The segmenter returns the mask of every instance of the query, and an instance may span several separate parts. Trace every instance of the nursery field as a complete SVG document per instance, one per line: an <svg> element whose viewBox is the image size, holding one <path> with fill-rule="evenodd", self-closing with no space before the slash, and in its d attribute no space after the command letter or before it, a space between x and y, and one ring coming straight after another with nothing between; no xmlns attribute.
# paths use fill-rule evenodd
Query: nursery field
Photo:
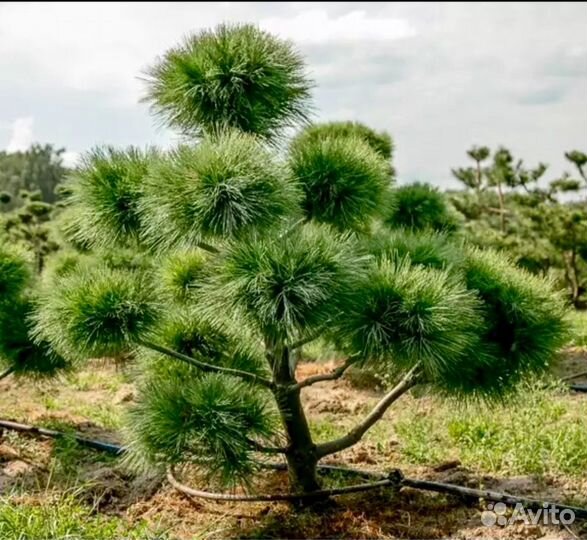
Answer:
<svg viewBox="0 0 587 540"><path fill-rule="evenodd" d="M6 540L69 538L99 539L132 538L192 539L197 538L477 538L572 539L587 534L586 526L578 522L568 527L516 524L505 527L484 527L480 519L484 503L466 504L454 496L403 489L396 495L386 490L338 497L336 507L320 512L297 512L280 503L217 503L193 500L175 491L160 473L137 475L129 472L122 459L80 447L73 439L52 440L5 431L0 441L0 537ZM501 491L579 506L587 507L587 394L571 393L561 385L542 381L531 384L514 407L506 404L463 406L424 395L407 395L401 406L388 411L384 419L360 443L329 462L376 471L399 467L406 476ZM91 438L114 442L121 441L122 416L135 397L131 373L107 360L95 360L83 370L56 380L34 383L9 378L0 382L0 417L65 431L72 430ZM352 372L334 384L320 383L303 390L303 400L317 441L342 434L371 408L380 394L373 376ZM587 364L587 348L577 346L566 350L549 381L559 380L557 376L579 371ZM321 359L299 365L299 377L330 371L337 361ZM276 492L284 482L281 471L265 474L262 484Z"/></svg>
<svg viewBox="0 0 587 540"><path fill-rule="evenodd" d="M301 45L252 23L223 22L210 29L197 28L141 69L142 99L159 127L170 130L170 146L87 146L73 168L65 167L65 149L34 143L28 150L0 152L0 540L177 540L233 538L576 539L587 535L587 152L566 146L564 171L524 161L505 147L471 146L462 167L449 169L462 188L444 192L406 170L391 133L353 118L336 120L315 101L315 67ZM397 147L405 151L400 122Z"/></svg>

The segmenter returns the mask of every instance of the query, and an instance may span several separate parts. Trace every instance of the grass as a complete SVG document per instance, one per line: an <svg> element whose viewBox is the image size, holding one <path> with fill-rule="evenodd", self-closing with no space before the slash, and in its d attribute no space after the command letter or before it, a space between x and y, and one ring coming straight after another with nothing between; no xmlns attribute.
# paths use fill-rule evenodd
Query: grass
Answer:
<svg viewBox="0 0 587 540"><path fill-rule="evenodd" d="M355 537L383 538L446 537L463 528L470 519L478 521L477 508L465 507L459 502L425 493L402 492L401 502L382 500L383 493L342 497L331 514L295 513L279 506L267 511L242 508L199 507L162 489L152 499L146 483L128 473L115 457L83 448L70 438L48 442L6 431L2 444L32 465L0 499L0 539L129 539L180 538ZM542 495L541 489L551 489L551 499L587 507L583 488L587 461L587 399L582 395L568 393L563 387L536 385L527 387L514 403L460 406L420 392L405 396L367 434L359 446L339 456L340 462L352 467L383 471L397 466L408 476L421 477L423 469L456 459L469 470L471 479L531 475L536 491L528 495ZM0 394L0 416L17 413L20 420L66 432L74 430L100 440L116 433L127 402L118 403L114 396L126 382L118 372L107 366L91 366L62 383L15 386L6 383L6 392ZM380 398L364 378L365 392L345 383L306 390L312 433L319 442L339 437L356 424ZM329 476L325 481L329 486L347 484L348 478ZM166 534L157 535L161 522L170 528ZM232 513L252 516L246 519L231 517ZM142 520L151 522L150 528Z"/></svg>
<svg viewBox="0 0 587 540"><path fill-rule="evenodd" d="M119 517L96 514L90 506L79 503L74 494L55 493L46 495L41 499L18 497L13 498L9 497L0 498L0 538L7 540L115 540L123 538L130 540L164 539L168 537L162 534L149 531L146 524L131 526Z"/></svg>
<svg viewBox="0 0 587 540"><path fill-rule="evenodd" d="M99 389L103 390L107 390L114 393L119 389L124 381L124 373L118 372L106 372L98 370L87 370L69 373L67 377L67 384L79 391L87 391Z"/></svg>
<svg viewBox="0 0 587 540"><path fill-rule="evenodd" d="M504 475L536 475L549 474L582 477L587 469L587 400L577 401L560 387L545 388L534 385L526 388L512 404L479 405L455 408L454 404L440 402L431 407L426 415L418 414L418 410L405 412L395 427L400 442L400 451L412 463L434 465L446 460L457 459L465 466L479 472Z"/></svg>
<svg viewBox="0 0 587 540"><path fill-rule="evenodd" d="M587 346L587 311L574 311L572 314L572 323L573 327L572 336L572 345L580 347L584 347Z"/></svg>

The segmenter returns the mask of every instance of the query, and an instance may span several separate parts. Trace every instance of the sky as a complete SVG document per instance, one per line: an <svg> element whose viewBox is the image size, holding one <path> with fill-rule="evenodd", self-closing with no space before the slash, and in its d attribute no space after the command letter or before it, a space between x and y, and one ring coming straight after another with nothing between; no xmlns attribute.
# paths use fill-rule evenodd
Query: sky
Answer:
<svg viewBox="0 0 587 540"><path fill-rule="evenodd" d="M178 135L161 127L139 101L145 90L140 75L159 56L191 32L223 22L250 22L295 42L308 61L308 71L316 86L314 93L315 120L357 120L392 134L396 148L394 160L400 182L425 181L443 187L455 186L450 169L467 164L466 150L473 145L506 146L531 167L540 161L550 164L548 175L553 178L567 168L563 153L571 149L587 150L587 3L536 3L300 2L132 3L0 3L0 149L17 152L35 142L49 142L67 149L66 160L73 164L80 153L101 144L169 147L178 142Z"/></svg>

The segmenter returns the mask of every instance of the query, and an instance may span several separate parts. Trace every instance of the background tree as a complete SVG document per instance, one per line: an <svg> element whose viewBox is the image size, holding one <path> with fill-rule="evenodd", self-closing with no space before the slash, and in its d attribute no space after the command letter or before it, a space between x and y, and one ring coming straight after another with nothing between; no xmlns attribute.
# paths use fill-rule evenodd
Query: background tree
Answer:
<svg viewBox="0 0 587 540"><path fill-rule="evenodd" d="M36 341L31 338L33 332L31 318L35 302L35 293L33 277L33 265L24 252L2 241L0 236L0 369L0 379L12 374L37 377L44 376L51 376L60 371L70 367L69 362L55 352L46 340L40 339Z"/></svg>
<svg viewBox="0 0 587 540"><path fill-rule="evenodd" d="M420 231L425 229L429 229L434 231L451 233L457 230L461 226L459 216L446 197L437 189L429 185L420 183L409 184L395 189L390 199L389 209L385 217L385 223L392 228L403 228Z"/></svg>
<svg viewBox="0 0 587 540"><path fill-rule="evenodd" d="M138 360L140 394L128 425L134 462L162 466L190 465L206 476L210 485L249 485L264 456L284 455L293 493L318 490L317 462L357 443L395 401L418 384L451 396L497 397L512 391L521 379L545 369L564 337L564 305L545 282L518 269L498 255L462 246L435 232L396 234L382 222L393 194L388 159L354 127L352 133L331 131L316 138L303 125L309 113L309 83L300 57L291 44L252 27L238 25L197 33L164 56L150 72L147 101L166 122L200 139L166 153L113 150L91 152L69 183L71 222L87 244L99 247L115 241L153 261L150 265L124 269L96 263L56 274L41 292L34 318L37 340L47 340L58 354L75 360L133 350ZM353 364L385 366L398 382L363 420L342 437L328 441L313 440L300 395L312 383L338 379ZM348 360L331 373L298 380L295 366L304 346L319 337L332 343ZM303 124L283 157L273 149L285 128Z"/></svg>
<svg viewBox="0 0 587 540"><path fill-rule="evenodd" d="M41 201L42 196L40 191L33 192L21 191L19 197L24 203L21 207L7 215L1 224L7 235L7 241L20 244L34 256L34 268L39 274L43 269L46 257L59 249L60 245L54 238L56 236L51 227L50 222L52 215L55 210L54 205Z"/></svg>
<svg viewBox="0 0 587 540"><path fill-rule="evenodd" d="M55 203L58 198L57 187L63 180L67 172L67 168L63 164L64 148L56 149L52 144L33 144L28 150L11 153L0 151L0 191L8 194L11 198L0 205L0 210L10 210L27 202L20 198L20 192L32 192L41 191L41 200L47 203Z"/></svg>
<svg viewBox="0 0 587 540"><path fill-rule="evenodd" d="M585 226L587 207L584 190L587 185L584 179L585 154L575 150L565 154L568 160L575 165L581 179L574 178L568 173L545 184L542 180L548 167L543 162L534 168L526 168L521 160L516 162L509 151L501 147L495 154L491 166L481 170L481 184L477 183L474 168L452 170L453 174L466 185L466 191L452 194L451 200L466 220L465 230L468 238L478 245L492 247L509 252L520 265L533 272L553 276L568 290L569 298L576 307L584 307L582 296L586 292L585 273L584 245L587 238ZM484 151L479 155L474 147L468 155L487 158L488 154ZM490 189L497 185L497 195Z"/></svg>

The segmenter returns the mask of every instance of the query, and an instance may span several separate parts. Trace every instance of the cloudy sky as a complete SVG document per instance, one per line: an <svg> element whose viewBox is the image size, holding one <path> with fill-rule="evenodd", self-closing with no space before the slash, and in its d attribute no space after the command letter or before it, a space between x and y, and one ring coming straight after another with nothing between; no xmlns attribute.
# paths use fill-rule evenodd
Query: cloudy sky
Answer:
<svg viewBox="0 0 587 540"><path fill-rule="evenodd" d="M551 165L550 175L560 174L565 167L563 151L575 148L587 150L587 3L343 3L249 3L219 2L215 3L78 3L0 3L0 147L12 151L26 148L32 141L51 142L67 148L69 159L97 144L168 146L177 140L173 133L157 127L144 105L138 103L144 89L138 78L145 67L187 33L225 21L253 22L268 30L295 41L306 56L310 73L317 85L315 92L316 120L353 119L390 132L396 142L396 166L402 181L421 180L445 186L452 182L450 168L465 163L464 151L473 144L506 145L531 165L543 160Z"/></svg>

